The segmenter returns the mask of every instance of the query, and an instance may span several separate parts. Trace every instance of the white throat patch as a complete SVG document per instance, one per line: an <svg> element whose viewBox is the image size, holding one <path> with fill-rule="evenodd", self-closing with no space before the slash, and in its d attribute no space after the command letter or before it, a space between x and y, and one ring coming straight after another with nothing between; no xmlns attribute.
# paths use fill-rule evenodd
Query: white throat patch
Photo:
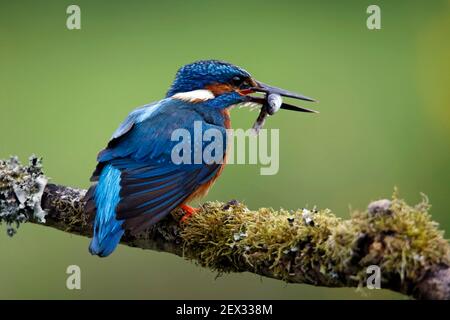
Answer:
<svg viewBox="0 0 450 320"><path fill-rule="evenodd" d="M256 109L261 107L262 105L259 103L254 102L250 101L246 102L242 102L235 104L229 107L234 108L238 107L240 109L244 107L248 107L250 111L256 110Z"/></svg>
<svg viewBox="0 0 450 320"><path fill-rule="evenodd" d="M201 90L195 90L193 91L176 93L176 94L172 96L172 98L182 100L184 101L193 103L197 103L209 100L215 98L214 94L209 90L203 89L199 89Z"/></svg>

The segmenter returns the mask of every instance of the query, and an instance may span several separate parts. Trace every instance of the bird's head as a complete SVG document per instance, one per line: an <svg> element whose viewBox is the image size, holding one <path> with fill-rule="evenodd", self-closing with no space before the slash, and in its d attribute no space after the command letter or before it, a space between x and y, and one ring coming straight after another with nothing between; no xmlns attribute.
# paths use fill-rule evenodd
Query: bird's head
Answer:
<svg viewBox="0 0 450 320"><path fill-rule="evenodd" d="M256 80L245 70L237 66L226 62L215 60L202 60L184 66L179 69L173 82L166 96L186 101L192 103L203 103L209 106L222 109L240 103L251 102L263 104L264 98L252 96L253 93L276 93L282 96L309 101L316 101L300 94L299 94L265 84ZM315 112L305 108L289 105L284 102L281 108L297 111L310 112Z"/></svg>

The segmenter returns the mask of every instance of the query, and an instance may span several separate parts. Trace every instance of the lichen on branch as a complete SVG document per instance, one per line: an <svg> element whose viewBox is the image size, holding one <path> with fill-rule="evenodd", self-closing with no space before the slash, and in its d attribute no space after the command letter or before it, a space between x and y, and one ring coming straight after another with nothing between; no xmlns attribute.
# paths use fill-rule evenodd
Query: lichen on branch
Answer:
<svg viewBox="0 0 450 320"><path fill-rule="evenodd" d="M48 180L44 175L42 171L42 159L32 155L29 159L29 166L22 166L18 159L18 157L14 156L7 160L0 160L0 225L3 221L7 226L7 232L9 236L13 236L17 232L17 228L23 223L31 219L35 219L40 222L45 222L45 212L41 207L41 199Z"/></svg>
<svg viewBox="0 0 450 320"><path fill-rule="evenodd" d="M365 285L368 267L377 266L381 272L381 286L419 299L450 299L450 246L438 224L433 221L429 213L430 206L425 195L419 204L411 207L395 193L391 200L381 200L370 203L366 210L353 212L348 220L340 218L327 209L276 210L269 208L250 210L244 204L234 201L226 203L218 202L207 202L200 207L200 211L184 223L180 221L181 211L175 211L157 224L137 235L126 232L120 243L130 246L168 252L187 258L203 266L221 272L249 272L293 283L302 283L332 287L360 287ZM84 190L48 183L42 172L40 159L32 156L28 166L21 166L16 157L0 162L0 221L7 224L8 234L12 235L20 224L27 221L46 225L67 232L84 236L92 236L91 219L84 210Z"/></svg>

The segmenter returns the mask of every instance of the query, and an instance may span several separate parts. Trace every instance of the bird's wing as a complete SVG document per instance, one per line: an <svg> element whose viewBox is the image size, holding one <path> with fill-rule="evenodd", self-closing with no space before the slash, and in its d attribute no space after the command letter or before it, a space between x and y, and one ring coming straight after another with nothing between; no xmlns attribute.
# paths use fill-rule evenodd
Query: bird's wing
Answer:
<svg viewBox="0 0 450 320"><path fill-rule="evenodd" d="M182 203L203 184L211 180L219 171L221 163L208 164L203 162L199 164L174 164L172 160L172 150L180 141L172 139L172 132L177 129L184 129L194 138L194 121L201 121L203 131L214 128L221 133L223 141L222 150L224 157L226 149L226 132L223 127L205 123L201 115L181 101L169 99L165 99L148 107L139 109L133 112L117 130L106 148L98 156L99 165L90 180L98 180L104 166L110 164L121 171L120 192L120 200L116 210L117 219L125 220L123 227L136 231L141 230L156 222ZM208 142L200 141L203 145L202 150Z"/></svg>
<svg viewBox="0 0 450 320"><path fill-rule="evenodd" d="M113 134L108 144L108 148L116 143L133 128L135 124L144 121L148 118L164 104L164 100L145 105L136 109L129 114L125 120L120 125Z"/></svg>
<svg viewBox="0 0 450 320"><path fill-rule="evenodd" d="M132 160L117 160L112 162L113 166L121 170L120 193L120 201L116 209L116 219L121 220L125 220L123 227L134 232L138 232L157 222L181 204L202 185L206 183L216 175L220 168L221 164L201 165L182 165L154 164L152 165L136 163Z"/></svg>
<svg viewBox="0 0 450 320"><path fill-rule="evenodd" d="M104 165L109 161L119 158L127 157L137 152L142 144L143 139L156 141L158 131L161 127L157 123L159 114L164 113L164 109L170 109L171 105L174 105L178 102L171 99L165 99L160 101L148 104L138 108L131 112L115 131L107 145L107 147L100 152L97 157L98 165L91 177L91 181L97 181Z"/></svg>

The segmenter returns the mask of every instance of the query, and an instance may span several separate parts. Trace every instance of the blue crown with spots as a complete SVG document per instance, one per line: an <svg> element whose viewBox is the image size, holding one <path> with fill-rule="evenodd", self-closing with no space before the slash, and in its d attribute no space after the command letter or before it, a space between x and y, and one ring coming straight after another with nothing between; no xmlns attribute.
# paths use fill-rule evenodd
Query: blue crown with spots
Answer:
<svg viewBox="0 0 450 320"><path fill-rule="evenodd" d="M248 72L241 68L226 62L217 60L201 60L184 66L179 69L173 82L166 96L169 97L177 93L203 89L208 85L215 83L229 83L233 77L237 76L242 77L251 77Z"/></svg>

